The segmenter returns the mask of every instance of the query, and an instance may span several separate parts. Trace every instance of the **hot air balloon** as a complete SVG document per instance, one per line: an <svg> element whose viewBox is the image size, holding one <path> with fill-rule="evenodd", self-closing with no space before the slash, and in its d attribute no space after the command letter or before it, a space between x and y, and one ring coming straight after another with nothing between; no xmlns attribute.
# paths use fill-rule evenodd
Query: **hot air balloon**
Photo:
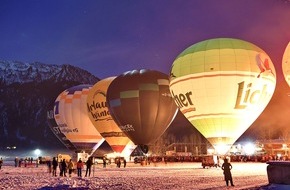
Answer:
<svg viewBox="0 0 290 190"><path fill-rule="evenodd" d="M126 135L137 145L142 146L143 152L148 153L148 144L155 142L166 130L174 118L177 112L177 108L173 100L169 91L169 83L168 76L158 71L148 70L142 69L144 70L137 70L129 71L119 76L113 80L108 89L107 94L107 101L109 105L109 110L114 120Z"/></svg>
<svg viewBox="0 0 290 190"><path fill-rule="evenodd" d="M289 86L290 86L290 42L289 42L285 50L282 61L282 68L284 76L285 79Z"/></svg>
<svg viewBox="0 0 290 190"><path fill-rule="evenodd" d="M87 96L92 85L79 85L70 88L62 92L57 98L55 102L54 109L54 117L61 133L63 133L66 137L76 148L77 152L85 151L87 153L91 154L105 141L100 134L96 129L90 120L87 113L87 107L86 102Z"/></svg>
<svg viewBox="0 0 290 190"><path fill-rule="evenodd" d="M130 156L133 151L134 151L137 146L130 140L127 144L123 150L120 154L120 157L124 157L130 159Z"/></svg>
<svg viewBox="0 0 290 190"><path fill-rule="evenodd" d="M218 154L226 154L232 145L258 117L267 105L271 98L275 89L276 83L276 75L274 66L270 58L262 49L251 43L239 39L223 38L216 38L203 41L195 44L184 50L174 61L171 69L170 80L170 91L177 105L181 111L194 127L201 132L214 147Z"/></svg>
<svg viewBox="0 0 290 190"><path fill-rule="evenodd" d="M118 126L113 119L110 114L108 108L106 100L107 90L111 82L117 77L110 77L99 81L91 88L87 97L87 101L88 115L91 121L96 128L102 136L116 153L121 153L130 140Z"/></svg>
<svg viewBox="0 0 290 190"><path fill-rule="evenodd" d="M52 108L51 110L47 111L47 119L48 125L51 130L54 134L65 147L72 151L75 151L76 149L76 148L66 137L60 130L58 125L55 120L54 116L54 112Z"/></svg>

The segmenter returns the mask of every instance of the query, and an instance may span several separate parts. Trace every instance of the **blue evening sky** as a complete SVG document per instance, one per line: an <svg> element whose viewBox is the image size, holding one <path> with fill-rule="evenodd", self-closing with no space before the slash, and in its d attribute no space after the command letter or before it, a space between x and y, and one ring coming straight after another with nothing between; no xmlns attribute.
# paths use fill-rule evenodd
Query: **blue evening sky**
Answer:
<svg viewBox="0 0 290 190"><path fill-rule="evenodd" d="M129 70L145 68L158 70L168 74L175 57L187 47L197 42L211 38L225 37L236 38L252 42L266 51L276 66L277 74L281 76L281 64L282 56L287 44L290 40L290 2L286 0L137 0L11 0L0 0L0 60L15 60L25 62L32 62L37 61L48 64L70 64L85 69L100 78L115 76Z"/></svg>

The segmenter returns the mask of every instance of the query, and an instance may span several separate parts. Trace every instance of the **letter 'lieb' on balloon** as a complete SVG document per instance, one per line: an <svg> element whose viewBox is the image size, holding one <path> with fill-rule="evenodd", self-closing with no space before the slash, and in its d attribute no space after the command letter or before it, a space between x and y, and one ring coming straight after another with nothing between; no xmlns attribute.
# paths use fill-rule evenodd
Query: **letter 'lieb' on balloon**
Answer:
<svg viewBox="0 0 290 190"><path fill-rule="evenodd" d="M215 148L218 154L224 154L229 150L232 145L258 117L267 105L271 98L275 89L276 83L276 74L274 66L270 58L262 49L251 43L239 39L223 38L218 38L200 42L191 46L183 51L175 60L172 66L170 78L170 87L171 93L178 107L185 116L207 139Z"/></svg>
<svg viewBox="0 0 290 190"><path fill-rule="evenodd" d="M289 42L285 50L282 61L282 68L284 76L285 79L289 86L290 86L290 42Z"/></svg>
<svg viewBox="0 0 290 190"><path fill-rule="evenodd" d="M116 153L121 153L125 147L130 141L130 140L118 126L110 115L109 110L107 105L106 96L108 88L111 83L116 77L110 77L99 81L90 89L87 100L88 115L91 121L98 131Z"/></svg>
<svg viewBox="0 0 290 190"><path fill-rule="evenodd" d="M158 71L148 70L142 69L144 70L137 70L129 71L119 76L113 80L108 89L107 94L107 101L109 105L109 109L112 116L115 121L125 134L137 145L148 145L156 141L166 130L174 118L177 112L177 108L173 100L169 91L169 80L167 75Z"/></svg>
<svg viewBox="0 0 290 190"><path fill-rule="evenodd" d="M87 106L86 104L87 96L92 85L79 85L70 88L62 92L57 98L55 102L54 109L54 116L59 128L60 132L64 134L69 141L76 147L77 151L84 151L88 153L91 153L97 149L104 141L104 140L100 134L96 129L90 120L87 113Z"/></svg>

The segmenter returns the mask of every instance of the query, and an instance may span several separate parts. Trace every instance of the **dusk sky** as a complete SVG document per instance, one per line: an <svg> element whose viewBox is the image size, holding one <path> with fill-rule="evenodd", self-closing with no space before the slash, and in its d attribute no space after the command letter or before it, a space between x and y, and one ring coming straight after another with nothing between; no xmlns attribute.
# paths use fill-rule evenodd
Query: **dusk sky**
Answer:
<svg viewBox="0 0 290 190"><path fill-rule="evenodd" d="M0 60L15 60L23 62L33 62L37 61L48 64L70 64L85 69L101 79L121 74L125 71L144 68L157 70L168 74L175 58L186 48L193 44L207 39L224 37L229 38L236 38L252 42L264 50L271 58L275 66L278 77L277 87L283 90L281 95L275 97L270 108L266 113L270 114L274 121L269 121L269 115L261 115L261 121L267 121L266 125L289 125L290 121L289 98L285 93L290 91L283 77L281 67L283 53L290 39L290 0L142 0L137 1L131 0L0 0ZM286 113L287 121L281 122ZM281 110L288 110L281 114Z"/></svg>
<svg viewBox="0 0 290 190"><path fill-rule="evenodd" d="M104 78L117 75L129 70L145 68L158 70L165 73L169 73L172 64L176 56L192 44L211 38L225 37L242 39L253 43L260 47L267 52L276 66L277 74L282 75L281 66L282 56L290 37L290 1L282 0L157 0L136 1L130 0L25 0L1 0L0 5L0 60L15 60L25 62L32 62L37 61L48 64L70 64L87 70L99 78Z"/></svg>

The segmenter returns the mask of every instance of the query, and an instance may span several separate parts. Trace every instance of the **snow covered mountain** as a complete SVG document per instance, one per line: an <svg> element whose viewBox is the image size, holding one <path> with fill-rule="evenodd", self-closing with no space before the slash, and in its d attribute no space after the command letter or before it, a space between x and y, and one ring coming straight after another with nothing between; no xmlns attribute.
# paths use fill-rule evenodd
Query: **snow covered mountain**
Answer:
<svg viewBox="0 0 290 190"><path fill-rule="evenodd" d="M1 81L8 85L14 83L40 82L47 80L62 81L75 81L73 80L82 81L87 81L91 84L96 78L88 72L79 68L69 65L60 65L62 66L54 65L49 65L38 62L30 63L26 63L15 61L0 61L0 81Z"/></svg>
<svg viewBox="0 0 290 190"><path fill-rule="evenodd" d="M0 61L0 150L8 147L15 146L19 148L32 148L42 146L50 148L51 147L63 147L63 146L51 131L47 123L47 113L48 109L51 109L57 96L66 89L79 84L95 84L99 79L88 72L82 69L69 65L50 65L37 62L33 63L24 63L16 61Z"/></svg>

